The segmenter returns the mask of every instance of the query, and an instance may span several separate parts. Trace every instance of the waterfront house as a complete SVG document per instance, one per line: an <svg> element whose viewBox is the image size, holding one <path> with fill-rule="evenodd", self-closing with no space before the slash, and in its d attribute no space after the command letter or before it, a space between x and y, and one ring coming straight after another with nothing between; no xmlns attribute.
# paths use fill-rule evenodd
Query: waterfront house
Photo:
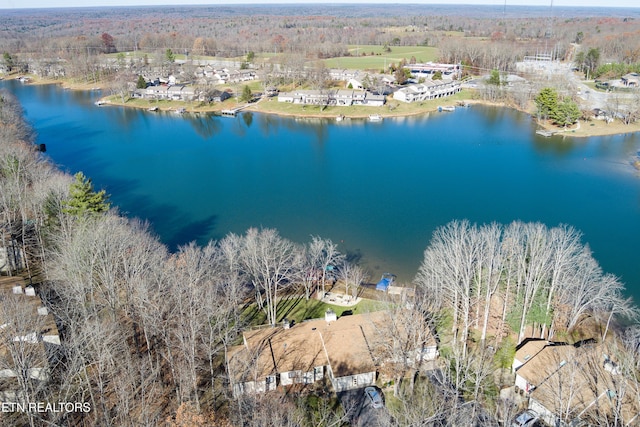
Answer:
<svg viewBox="0 0 640 427"><path fill-rule="evenodd" d="M609 355L616 351L602 344L588 343L572 345L535 340L528 340L518 347L513 365L516 375L515 386L528 400L528 408L536 412L544 422L550 425L580 425L604 418L617 419L620 425L636 425L640 422L639 413L640 403L637 398L639 391L638 384L623 375L620 369Z"/></svg>
<svg viewBox="0 0 640 427"><path fill-rule="evenodd" d="M385 95L381 94L374 94L370 92L366 91L368 92L365 92L365 96L362 104L361 105L371 106L375 107L384 105L386 101L386 99Z"/></svg>
<svg viewBox="0 0 640 427"><path fill-rule="evenodd" d="M420 84L411 85L398 90L394 94L394 99L407 103L416 102L420 102L445 97L453 95L457 93L461 90L461 84L457 81L445 79L441 80L427 80Z"/></svg>
<svg viewBox="0 0 640 427"><path fill-rule="evenodd" d="M133 98L153 100L194 101L197 97L196 91L193 86L181 85L160 85L151 85L144 89L136 89L130 94Z"/></svg>
<svg viewBox="0 0 640 427"><path fill-rule="evenodd" d="M283 92L278 94L278 102L287 102L296 104L311 105L348 106L354 105L375 106L383 106L386 100L384 95L376 95L366 91L350 89L342 89L338 90L328 90L324 91L314 90L299 90L292 92Z"/></svg>
<svg viewBox="0 0 640 427"><path fill-rule="evenodd" d="M231 378L232 393L236 396L247 393L260 393L273 390L278 386L310 385L323 380L328 380L336 392L365 387L374 384L377 374L376 343L380 343L385 339L381 332L388 323L388 312L381 312L337 317L334 312L328 311L323 319L316 319L292 325L285 321L282 326L261 328L245 331L243 335L243 345L231 348L228 353L227 362ZM431 336L426 343L421 343L416 355L415 363L435 359L437 355L436 341Z"/></svg>

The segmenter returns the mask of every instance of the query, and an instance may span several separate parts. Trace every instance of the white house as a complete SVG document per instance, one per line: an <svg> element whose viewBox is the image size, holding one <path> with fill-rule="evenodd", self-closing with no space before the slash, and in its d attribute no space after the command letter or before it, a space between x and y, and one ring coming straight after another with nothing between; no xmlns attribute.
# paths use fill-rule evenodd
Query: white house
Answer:
<svg viewBox="0 0 640 427"><path fill-rule="evenodd" d="M418 63L406 65L403 68L407 69L415 76L433 75L438 72L445 76L455 77L460 78L462 69L461 64L449 64L426 62L428 63Z"/></svg>
<svg viewBox="0 0 640 427"><path fill-rule="evenodd" d="M398 90L394 94L394 99L408 103L415 102L419 102L450 96L456 94L461 90L461 84L457 81L444 79L442 80L427 80L423 83L408 86Z"/></svg>
<svg viewBox="0 0 640 427"><path fill-rule="evenodd" d="M282 92L278 94L278 102L287 102L297 104L314 105L349 106L353 105L376 106L383 106L386 101L385 95L375 95L368 91L349 89L342 89L338 90L329 90L325 91L313 90L299 90L292 92Z"/></svg>
<svg viewBox="0 0 640 427"><path fill-rule="evenodd" d="M354 78L352 78L348 80L345 86L346 86L346 88L361 90L363 90L365 89L362 82Z"/></svg>

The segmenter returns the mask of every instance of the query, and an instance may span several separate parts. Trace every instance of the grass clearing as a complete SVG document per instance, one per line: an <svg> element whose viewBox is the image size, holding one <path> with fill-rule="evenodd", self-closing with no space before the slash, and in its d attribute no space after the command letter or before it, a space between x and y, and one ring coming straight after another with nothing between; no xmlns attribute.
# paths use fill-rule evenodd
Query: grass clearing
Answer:
<svg viewBox="0 0 640 427"><path fill-rule="evenodd" d="M280 322L285 318L299 323L305 320L323 318L326 311L331 308L339 317L346 311L350 311L354 314L359 314L383 310L386 306L385 302L363 299L356 305L352 307L341 306L325 303L316 299L311 299L307 300L302 296L292 296L280 300L278 303L276 321ZM250 303L243 312L242 315L247 324L254 326L265 324L266 320L266 316L265 312L257 307L256 303Z"/></svg>
<svg viewBox="0 0 640 427"><path fill-rule="evenodd" d="M403 59L409 61L411 57L415 57L417 62L423 62L436 61L439 56L439 51L437 48L425 46L390 46L391 52L385 52L383 46L375 45L349 45L348 49L351 56L347 56L327 59L323 61L324 65L329 68L362 69L381 70L393 63L397 64Z"/></svg>

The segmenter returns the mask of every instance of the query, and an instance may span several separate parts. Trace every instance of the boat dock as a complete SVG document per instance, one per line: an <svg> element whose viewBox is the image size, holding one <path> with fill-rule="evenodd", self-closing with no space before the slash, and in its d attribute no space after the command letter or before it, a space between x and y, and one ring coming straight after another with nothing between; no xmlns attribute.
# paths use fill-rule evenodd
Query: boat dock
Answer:
<svg viewBox="0 0 640 427"><path fill-rule="evenodd" d="M554 133L553 131L543 130L536 130L536 134L546 137L550 137L555 134Z"/></svg>
<svg viewBox="0 0 640 427"><path fill-rule="evenodd" d="M229 109L221 110L220 115L224 117L234 117L238 114L237 113L246 108L250 106L252 104L245 104L247 105L240 106L233 109Z"/></svg>

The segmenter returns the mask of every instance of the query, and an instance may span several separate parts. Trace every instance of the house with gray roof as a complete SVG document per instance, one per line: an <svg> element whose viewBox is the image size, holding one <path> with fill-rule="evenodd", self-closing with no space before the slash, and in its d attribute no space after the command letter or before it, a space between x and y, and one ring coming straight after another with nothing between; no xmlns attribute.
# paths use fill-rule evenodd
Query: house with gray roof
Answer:
<svg viewBox="0 0 640 427"><path fill-rule="evenodd" d="M340 89L336 90L321 91L317 90L299 90L292 92L283 92L278 95L278 102L287 102L296 104L311 105L351 106L352 105L377 106L385 105L386 99L384 95L376 95L367 91L350 89Z"/></svg>

